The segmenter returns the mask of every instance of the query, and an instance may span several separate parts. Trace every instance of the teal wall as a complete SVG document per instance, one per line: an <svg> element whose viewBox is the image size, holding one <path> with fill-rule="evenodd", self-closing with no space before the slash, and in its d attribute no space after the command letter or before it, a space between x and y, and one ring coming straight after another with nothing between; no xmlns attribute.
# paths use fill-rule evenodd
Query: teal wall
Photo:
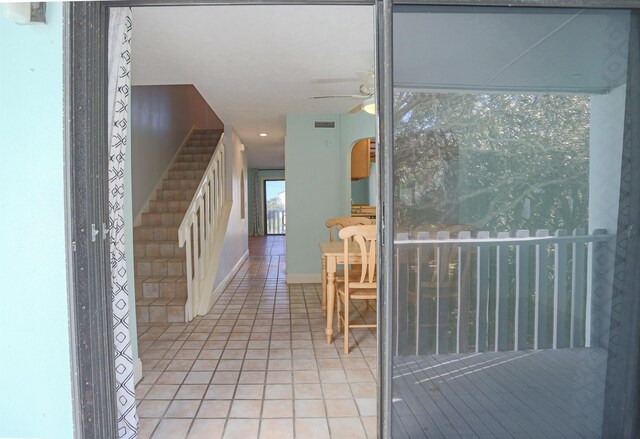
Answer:
<svg viewBox="0 0 640 439"><path fill-rule="evenodd" d="M316 115L288 115L286 128L285 161L287 192L287 282L318 282L320 278L320 255L318 243L328 240L328 232L324 224L327 219L336 216L350 216L351 183L350 174L351 147L358 139L375 136L375 117L363 112L352 114ZM333 121L336 125L334 129L314 127L314 121Z"/></svg>
<svg viewBox="0 0 640 439"><path fill-rule="evenodd" d="M256 196L254 188L254 183L255 175L257 174L259 178L270 179L285 179L285 169L278 169L262 170L254 168L250 168L247 181L248 187L248 219L249 217L248 226L248 231L250 236L253 236L253 225L255 214L255 198Z"/></svg>
<svg viewBox="0 0 640 439"><path fill-rule="evenodd" d="M47 24L19 26L0 15L0 152L0 264L2 275L2 290L0 296L0 437L73 438L73 430L65 247L63 149L63 88L62 7L60 3L47 3Z"/></svg>

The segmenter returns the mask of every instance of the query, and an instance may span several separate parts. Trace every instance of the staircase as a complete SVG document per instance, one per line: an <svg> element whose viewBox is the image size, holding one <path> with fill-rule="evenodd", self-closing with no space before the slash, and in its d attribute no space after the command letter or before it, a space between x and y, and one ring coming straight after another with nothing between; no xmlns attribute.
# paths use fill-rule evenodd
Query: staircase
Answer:
<svg viewBox="0 0 640 439"><path fill-rule="evenodd" d="M135 281L137 322L142 323L154 323L185 322L185 304L187 300L187 288L186 247L179 247L178 230L222 134L222 130L194 130L186 143L179 152L155 194L154 200L149 202L148 212L142 214L141 225L134 227Z"/></svg>

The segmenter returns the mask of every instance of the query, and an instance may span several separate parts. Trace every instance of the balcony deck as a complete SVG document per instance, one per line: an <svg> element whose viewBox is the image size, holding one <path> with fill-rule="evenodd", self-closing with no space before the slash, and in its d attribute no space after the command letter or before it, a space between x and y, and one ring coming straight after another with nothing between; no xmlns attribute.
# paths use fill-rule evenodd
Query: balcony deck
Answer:
<svg viewBox="0 0 640 439"><path fill-rule="evenodd" d="M601 436L604 386L607 356L605 349L593 348L505 352L495 352L395 357L393 369L393 439L418 438L596 438Z"/></svg>

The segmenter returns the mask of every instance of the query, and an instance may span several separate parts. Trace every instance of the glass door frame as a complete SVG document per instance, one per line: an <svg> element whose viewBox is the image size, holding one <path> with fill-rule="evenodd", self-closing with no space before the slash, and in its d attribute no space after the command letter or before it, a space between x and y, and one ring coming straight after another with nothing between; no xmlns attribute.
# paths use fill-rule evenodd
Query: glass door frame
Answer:
<svg viewBox="0 0 640 439"><path fill-rule="evenodd" d="M640 10L640 3L636 0L442 0L377 0L375 21L376 41L376 61L375 65L377 114L378 129L377 136L377 157L376 164L379 177L378 184L378 265L378 325L377 329L378 347L378 438L391 438L392 390L392 367L393 313L395 312L392 293L394 276L393 173L394 166L393 155L394 128L393 117L394 101L393 78L393 5L440 6L498 6L555 8L616 9Z"/></svg>

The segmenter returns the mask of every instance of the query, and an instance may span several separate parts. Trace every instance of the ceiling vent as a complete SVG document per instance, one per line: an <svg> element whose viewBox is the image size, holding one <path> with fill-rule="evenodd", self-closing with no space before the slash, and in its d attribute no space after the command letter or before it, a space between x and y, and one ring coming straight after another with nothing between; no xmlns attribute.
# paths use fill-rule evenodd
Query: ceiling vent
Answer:
<svg viewBox="0 0 640 439"><path fill-rule="evenodd" d="M315 121L315 128L335 128L335 122L333 121Z"/></svg>

